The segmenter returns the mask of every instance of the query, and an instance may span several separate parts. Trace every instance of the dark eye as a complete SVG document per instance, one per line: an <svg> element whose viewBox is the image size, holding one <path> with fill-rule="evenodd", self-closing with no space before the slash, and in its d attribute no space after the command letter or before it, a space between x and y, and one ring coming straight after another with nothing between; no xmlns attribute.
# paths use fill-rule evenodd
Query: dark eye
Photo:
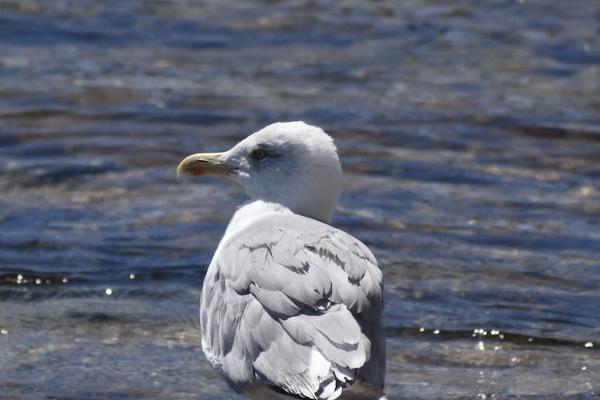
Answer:
<svg viewBox="0 0 600 400"><path fill-rule="evenodd" d="M258 160L264 159L267 155L266 151L262 149L256 149L252 151L251 156L253 159Z"/></svg>

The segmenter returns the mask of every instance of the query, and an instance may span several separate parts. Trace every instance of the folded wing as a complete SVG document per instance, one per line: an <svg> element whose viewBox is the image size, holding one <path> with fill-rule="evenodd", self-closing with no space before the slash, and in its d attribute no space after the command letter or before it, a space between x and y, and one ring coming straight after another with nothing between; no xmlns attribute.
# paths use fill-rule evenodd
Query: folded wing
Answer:
<svg viewBox="0 0 600 400"><path fill-rule="evenodd" d="M210 265L203 287L201 314L203 348L213 365L220 367L231 385L241 391L251 384L268 385L279 391L310 399L336 399L348 383L358 380L379 387L383 386L384 368L384 341L381 317L382 303L382 275L371 252L363 244L346 233L314 220L296 215L273 214L259 219L224 243Z"/></svg>

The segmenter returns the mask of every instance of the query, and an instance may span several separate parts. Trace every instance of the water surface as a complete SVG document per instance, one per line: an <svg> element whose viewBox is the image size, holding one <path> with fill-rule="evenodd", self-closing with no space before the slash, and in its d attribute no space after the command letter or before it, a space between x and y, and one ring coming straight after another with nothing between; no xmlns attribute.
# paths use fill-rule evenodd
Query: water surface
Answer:
<svg viewBox="0 0 600 400"><path fill-rule="evenodd" d="M333 223L365 242L377 256L384 274L388 355L387 391L393 399L592 399L600 390L600 7L596 0L552 1L302 1L224 2L216 1L25 1L0 1L0 392L2 399L237 399L203 358L199 345L198 298L205 269L233 211L245 199L239 187L217 180L177 182L174 169L180 159L191 152L223 150L271 121L301 119L321 126L335 137L346 173L346 193Z"/></svg>

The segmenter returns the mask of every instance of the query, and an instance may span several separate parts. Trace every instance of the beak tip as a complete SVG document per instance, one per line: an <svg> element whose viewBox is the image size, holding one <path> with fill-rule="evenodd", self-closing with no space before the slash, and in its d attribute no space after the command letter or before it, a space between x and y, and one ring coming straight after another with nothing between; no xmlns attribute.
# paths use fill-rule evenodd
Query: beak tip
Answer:
<svg viewBox="0 0 600 400"><path fill-rule="evenodd" d="M183 169L181 164L179 164L176 169L176 176L178 180L181 180L182 178L183 173Z"/></svg>

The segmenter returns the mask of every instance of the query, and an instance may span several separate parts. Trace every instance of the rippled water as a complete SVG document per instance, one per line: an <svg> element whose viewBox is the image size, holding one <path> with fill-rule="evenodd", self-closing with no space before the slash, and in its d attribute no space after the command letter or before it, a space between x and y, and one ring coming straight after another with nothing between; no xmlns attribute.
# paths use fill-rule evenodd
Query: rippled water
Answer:
<svg viewBox="0 0 600 400"><path fill-rule="evenodd" d="M595 0L551 1L292 1L235 2L206 1L0 1L0 398L5 399L236 399L200 353L197 308L203 273L231 214L244 197L239 188L217 180L178 183L173 170L181 157L192 151L225 149L255 130L273 121L302 119L322 126L336 138L346 173L347 190L334 223L364 241L378 257L385 278L388 349L387 390L393 399L590 399L600 394L600 3Z"/></svg>

